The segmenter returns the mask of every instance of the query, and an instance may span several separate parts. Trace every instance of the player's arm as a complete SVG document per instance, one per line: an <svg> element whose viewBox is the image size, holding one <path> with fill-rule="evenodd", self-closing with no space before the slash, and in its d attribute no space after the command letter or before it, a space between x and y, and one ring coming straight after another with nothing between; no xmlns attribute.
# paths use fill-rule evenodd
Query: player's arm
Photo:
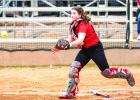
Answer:
<svg viewBox="0 0 140 100"><path fill-rule="evenodd" d="M82 32L78 34L78 38L74 41L70 42L70 46L77 46L82 45L86 35L86 33Z"/></svg>
<svg viewBox="0 0 140 100"><path fill-rule="evenodd" d="M70 42L74 41L74 40L70 34L66 40Z"/></svg>

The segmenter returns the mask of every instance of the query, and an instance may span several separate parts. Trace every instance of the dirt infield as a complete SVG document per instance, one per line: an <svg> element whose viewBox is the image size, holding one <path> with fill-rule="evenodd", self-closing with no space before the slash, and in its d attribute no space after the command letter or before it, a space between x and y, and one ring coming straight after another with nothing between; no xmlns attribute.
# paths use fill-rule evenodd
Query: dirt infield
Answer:
<svg viewBox="0 0 140 100"><path fill-rule="evenodd" d="M64 92L66 88L68 77L69 67L56 67L48 68L50 67L45 68L41 67L37 67L35 68L1 68L0 71L0 100L59 100L57 95L60 95L60 92ZM107 100L140 100L140 72L140 68L139 67L127 68L133 72L136 80L136 84L134 87L130 87L127 83L126 80L120 79L109 79L105 78L101 75L99 70L95 66L95 68L87 66L85 66L85 68L81 71L80 76L80 81L79 88L80 90L76 100L102 100L100 99ZM105 93L110 95L110 98L105 98L98 96L96 96L88 92L93 89L97 90L100 92Z"/></svg>

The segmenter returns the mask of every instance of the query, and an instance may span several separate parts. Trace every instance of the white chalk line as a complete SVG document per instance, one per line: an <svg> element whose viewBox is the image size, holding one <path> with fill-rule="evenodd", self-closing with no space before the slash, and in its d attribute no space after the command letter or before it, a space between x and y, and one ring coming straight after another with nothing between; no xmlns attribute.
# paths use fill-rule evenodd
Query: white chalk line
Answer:
<svg viewBox="0 0 140 100"><path fill-rule="evenodd" d="M65 92L4 92L0 94L7 95L41 95L45 96L46 95L55 96L59 96L61 93L61 95ZM122 96L118 97L112 97L108 98L102 97L102 100L117 100L121 99L134 98L140 98L140 96ZM78 96L76 97L89 96L94 96L94 94L90 93L80 93L76 95ZM95 97L94 98L95 100Z"/></svg>
<svg viewBox="0 0 140 100"><path fill-rule="evenodd" d="M130 98L140 98L140 96L120 96L122 97L117 97L107 98L103 98L103 100L117 100Z"/></svg>
<svg viewBox="0 0 140 100"><path fill-rule="evenodd" d="M11 95L56 95L63 94L66 92L1 92L0 94ZM88 93L78 93L77 96L87 96L94 95L94 94L90 92ZM123 92L118 93L120 92L112 93L106 93L108 92L102 94L104 94L112 95L119 94L123 95L124 94L130 94L126 92L127 93L121 93ZM132 92L132 94L140 94L140 92Z"/></svg>
<svg viewBox="0 0 140 100"><path fill-rule="evenodd" d="M89 92L93 90L102 91L109 91L107 92L111 91L109 92L114 91L140 91L140 89L138 88L129 88L123 89L125 88L121 88L119 89L116 88L112 89L98 89L86 90L81 90L79 91L85 92Z"/></svg>
<svg viewBox="0 0 140 100"><path fill-rule="evenodd" d="M103 100L113 100L118 99L133 98L140 98L140 96L135 96L139 94L140 94L140 92L138 92L138 90L140 91L140 89L101 89L100 91L98 88L97 92L99 90L100 92L104 94L107 94L111 96L111 95L115 95L116 93L116 95L120 94L124 95L126 94L130 94L130 96L123 96L117 97L103 98ZM43 96L47 95L54 96L58 96L63 94L66 92L45 92L43 91L44 92L38 91L39 92L35 91L36 92L30 91L21 91L15 92L17 91L13 91L9 92L11 91L7 92L9 91L3 91L5 92L0 92L1 95L45 95ZM80 90L80 91L77 95L78 97L85 96L95 96L94 93L91 92L91 90ZM126 91L130 91L131 90L132 94L132 95ZM110 92L112 91L116 92L114 93ZM105 91L107 92L102 92ZM127 92L124 92L125 91Z"/></svg>

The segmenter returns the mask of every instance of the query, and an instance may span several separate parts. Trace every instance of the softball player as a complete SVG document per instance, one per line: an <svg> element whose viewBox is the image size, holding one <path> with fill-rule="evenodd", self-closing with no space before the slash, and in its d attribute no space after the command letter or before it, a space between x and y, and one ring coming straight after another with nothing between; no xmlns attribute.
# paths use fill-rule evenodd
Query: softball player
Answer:
<svg viewBox="0 0 140 100"><path fill-rule="evenodd" d="M82 68L92 59L97 65L101 71L101 73L104 77L111 78L121 78L126 79L128 83L130 86L134 86L135 85L135 81L131 72L126 69L118 68L109 68L109 67L104 51L102 44L99 39L94 29L93 24L91 24L90 19L85 13L82 7L73 7L71 11L71 14L72 22L70 25L70 36L67 43L66 40L63 42L63 40L56 44L55 48L52 49L54 52L58 50L56 49L70 49L68 48L72 46L76 46L81 47L81 49L77 55L75 59L72 63L70 68L69 77L70 78L68 84L66 92L66 94L58 97L61 99L71 99L75 97L77 92L77 88L79 81L79 73Z"/></svg>

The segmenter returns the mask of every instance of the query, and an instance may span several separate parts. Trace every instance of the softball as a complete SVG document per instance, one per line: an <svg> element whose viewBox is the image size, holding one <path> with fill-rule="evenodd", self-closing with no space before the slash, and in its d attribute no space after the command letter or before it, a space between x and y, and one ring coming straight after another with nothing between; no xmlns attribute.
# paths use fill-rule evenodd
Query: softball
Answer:
<svg viewBox="0 0 140 100"><path fill-rule="evenodd" d="M0 33L0 37L3 38L7 38L9 36L7 32L8 31L3 31Z"/></svg>

